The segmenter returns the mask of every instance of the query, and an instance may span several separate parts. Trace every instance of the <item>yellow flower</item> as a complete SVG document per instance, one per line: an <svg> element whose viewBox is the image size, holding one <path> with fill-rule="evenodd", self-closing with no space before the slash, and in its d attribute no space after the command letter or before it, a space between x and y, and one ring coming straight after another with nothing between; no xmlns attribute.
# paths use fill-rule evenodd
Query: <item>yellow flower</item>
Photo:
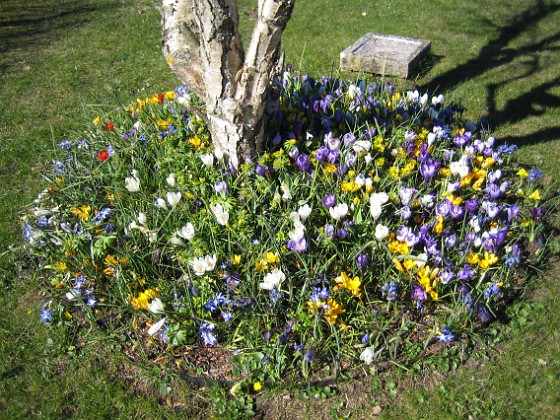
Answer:
<svg viewBox="0 0 560 420"><path fill-rule="evenodd" d="M443 221L444 220L442 216L437 216L437 221L433 228L434 232L440 234L438 233L442 233L443 231L444 226Z"/></svg>
<svg viewBox="0 0 560 420"><path fill-rule="evenodd" d="M77 207L72 208L71 210L73 214L79 217L83 220L88 220L90 216L91 211L91 207L88 205L83 205L79 208L75 208Z"/></svg>
<svg viewBox="0 0 560 420"><path fill-rule="evenodd" d="M253 384L253 389L255 392L259 392L262 388L262 384L258 381Z"/></svg>
<svg viewBox="0 0 560 420"><path fill-rule="evenodd" d="M336 285L333 288L334 292L340 289L346 289L350 291L354 296L358 297L362 296L359 289L361 284L360 278L356 275L352 280L345 272L341 272L340 276L336 277L335 280Z"/></svg>
<svg viewBox="0 0 560 420"><path fill-rule="evenodd" d="M330 175L334 174L337 170L337 169L336 165L332 164L328 164L323 169L323 171L326 175Z"/></svg>
<svg viewBox="0 0 560 420"><path fill-rule="evenodd" d="M94 118L92 122L93 122L94 125L99 125L101 121L100 117L98 116Z"/></svg>
<svg viewBox="0 0 560 420"><path fill-rule="evenodd" d="M361 187L360 185L353 181L342 181L341 186L342 191L347 192L354 192L358 191Z"/></svg>
<svg viewBox="0 0 560 420"><path fill-rule="evenodd" d="M439 296L435 288L438 280L437 277L439 270L437 268L433 270L427 265L418 270L419 277L418 282L426 292L430 295L433 300L438 300Z"/></svg>
<svg viewBox="0 0 560 420"><path fill-rule="evenodd" d="M345 312L344 308L329 295L326 305L324 306L325 312L325 318L329 324L333 325L336 323L338 316Z"/></svg>
<svg viewBox="0 0 560 420"><path fill-rule="evenodd" d="M537 201L541 199L541 197L538 189L536 190L527 197L530 199L535 200Z"/></svg>
<svg viewBox="0 0 560 420"><path fill-rule="evenodd" d="M498 257L494 253L484 252L484 259L478 261L479 266L484 269L489 267L489 266L493 265L498 261Z"/></svg>
<svg viewBox="0 0 560 420"><path fill-rule="evenodd" d="M138 310L143 309L147 309L148 307L149 301L157 297L157 295L155 291L151 289L148 289L143 292L139 293L138 297L134 298L131 299L131 303L134 308L134 309Z"/></svg>
<svg viewBox="0 0 560 420"><path fill-rule="evenodd" d="M278 254L276 253L271 252L267 252L266 257L267 262L270 263L279 263L280 259Z"/></svg>
<svg viewBox="0 0 560 420"><path fill-rule="evenodd" d="M160 118L159 117L156 121L157 125L162 129L167 130L167 129L169 125L172 121L171 118L164 120Z"/></svg>
<svg viewBox="0 0 560 420"><path fill-rule="evenodd" d="M445 167L441 167L439 171L441 176L445 178L450 177L451 175L451 170L449 168Z"/></svg>
<svg viewBox="0 0 560 420"><path fill-rule="evenodd" d="M466 261L470 264L477 264L479 261L479 255L473 252L467 256Z"/></svg>
<svg viewBox="0 0 560 420"><path fill-rule="evenodd" d="M241 255L236 254L232 256L231 261L234 266L236 266L240 264L241 262Z"/></svg>
<svg viewBox="0 0 560 420"><path fill-rule="evenodd" d="M55 264L55 268L60 271L65 271L67 268L67 264L61 261Z"/></svg>
<svg viewBox="0 0 560 420"><path fill-rule="evenodd" d="M529 175L529 173L523 168L521 168L516 174L522 179L527 178Z"/></svg>
<svg viewBox="0 0 560 420"><path fill-rule="evenodd" d="M395 166L391 166L388 171L389 171L389 175L392 180L398 180L399 178L399 170Z"/></svg>

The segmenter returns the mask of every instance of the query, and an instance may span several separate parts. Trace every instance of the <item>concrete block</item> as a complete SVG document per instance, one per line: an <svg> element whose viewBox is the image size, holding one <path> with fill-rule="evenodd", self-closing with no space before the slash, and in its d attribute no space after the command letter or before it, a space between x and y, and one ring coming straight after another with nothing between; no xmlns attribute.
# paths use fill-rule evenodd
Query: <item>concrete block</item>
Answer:
<svg viewBox="0 0 560 420"><path fill-rule="evenodd" d="M409 77L429 51L431 45L431 41L388 35L383 35L371 33L367 33L352 45L340 53L340 64L341 70L348 71L358 71L384 75L390 75L405 78Z"/></svg>

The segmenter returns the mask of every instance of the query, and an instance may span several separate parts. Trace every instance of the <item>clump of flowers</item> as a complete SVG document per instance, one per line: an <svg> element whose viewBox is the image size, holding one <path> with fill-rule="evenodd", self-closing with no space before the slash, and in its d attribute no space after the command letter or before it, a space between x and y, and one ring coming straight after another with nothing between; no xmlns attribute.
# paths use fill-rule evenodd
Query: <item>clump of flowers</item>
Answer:
<svg viewBox="0 0 560 420"><path fill-rule="evenodd" d="M271 124L270 143L265 152L233 169L222 151L213 147L205 121L181 107L191 94L184 87L139 101L104 118L97 118L87 132L61 142L48 185L21 221L27 249L42 259L50 277L52 301L96 319L113 318L112 326L124 322L132 337L160 340L173 355L180 346L222 346L248 354L262 354L263 370L276 355L315 364L337 363L342 356L367 363L394 356L422 330L430 338L422 343L451 343L468 337L475 326L489 322L515 287L519 268L530 252L533 259L543 255L543 174L536 168L523 168L512 161L513 146L501 145L483 128L461 118L461 107L446 103L443 94L433 98L414 92L396 93L390 84L350 82L326 78L318 80L286 72L280 106ZM44 306L40 320L50 324L57 313Z"/></svg>

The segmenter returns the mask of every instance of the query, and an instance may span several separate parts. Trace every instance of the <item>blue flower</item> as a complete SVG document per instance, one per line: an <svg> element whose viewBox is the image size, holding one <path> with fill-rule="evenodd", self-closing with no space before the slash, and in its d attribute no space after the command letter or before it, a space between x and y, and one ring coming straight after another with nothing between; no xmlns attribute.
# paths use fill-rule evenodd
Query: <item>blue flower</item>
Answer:
<svg viewBox="0 0 560 420"><path fill-rule="evenodd" d="M456 337L447 327L440 327L442 328L438 328L438 330L436 334L436 338L439 342L448 343L454 341Z"/></svg>
<svg viewBox="0 0 560 420"><path fill-rule="evenodd" d="M392 281L391 282L385 283L381 288L382 293L384 297L386 297L387 301L393 301L397 299L398 295L398 286L396 282Z"/></svg>
<svg viewBox="0 0 560 420"><path fill-rule="evenodd" d="M484 297L488 299L492 296L496 295L499 299L502 295L502 291L501 293L500 287L497 283L493 282L494 283L489 284L485 291L484 292Z"/></svg>
<svg viewBox="0 0 560 420"><path fill-rule="evenodd" d="M215 330L215 325L206 321L201 324L199 329L201 337L203 340L205 345L209 346L213 346L217 344L218 341L216 336L213 332L214 328Z"/></svg>
<svg viewBox="0 0 560 420"><path fill-rule="evenodd" d="M45 324L52 322L52 312L49 308L45 308L41 311L40 316L40 320Z"/></svg>

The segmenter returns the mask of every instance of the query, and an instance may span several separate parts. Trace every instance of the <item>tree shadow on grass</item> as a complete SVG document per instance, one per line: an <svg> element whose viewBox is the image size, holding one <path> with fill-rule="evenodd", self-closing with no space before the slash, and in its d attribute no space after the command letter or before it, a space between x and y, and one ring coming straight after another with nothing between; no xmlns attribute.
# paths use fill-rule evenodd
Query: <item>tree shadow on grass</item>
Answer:
<svg viewBox="0 0 560 420"><path fill-rule="evenodd" d="M0 3L0 57L0 72L4 73L17 59L17 54L13 54L14 50L22 49L29 50L33 47L39 47L48 43L57 36L63 35L63 31L72 29L91 20L94 16L92 12L103 9L120 7L118 3L105 0L79 0L75 1L63 0L12 0L14 1Z"/></svg>
<svg viewBox="0 0 560 420"><path fill-rule="evenodd" d="M560 75L535 87L530 82L539 76L538 73L544 70L546 65L542 63L542 52L560 53L560 29L543 38L511 48L510 44L529 34L543 19L560 10L560 3L539 0L527 6L526 10L513 17L509 22L503 25L498 25L486 19L482 19L481 25L499 28L498 36L491 40L482 48L477 56L458 66L432 79L421 88L430 92L451 90L466 80L475 80L488 72L503 66L510 66L513 70L508 74L514 74L520 61L525 70L523 74L506 78L496 83L488 83L486 87L487 119L491 127L495 129L520 122L531 117L537 117L545 113L547 109L555 108L560 114L560 96L550 92L560 86ZM521 145L560 139L560 126L546 128L529 134L500 138L501 141ZM512 83L525 83L528 87L518 96L509 98L501 107L497 105L497 93Z"/></svg>

